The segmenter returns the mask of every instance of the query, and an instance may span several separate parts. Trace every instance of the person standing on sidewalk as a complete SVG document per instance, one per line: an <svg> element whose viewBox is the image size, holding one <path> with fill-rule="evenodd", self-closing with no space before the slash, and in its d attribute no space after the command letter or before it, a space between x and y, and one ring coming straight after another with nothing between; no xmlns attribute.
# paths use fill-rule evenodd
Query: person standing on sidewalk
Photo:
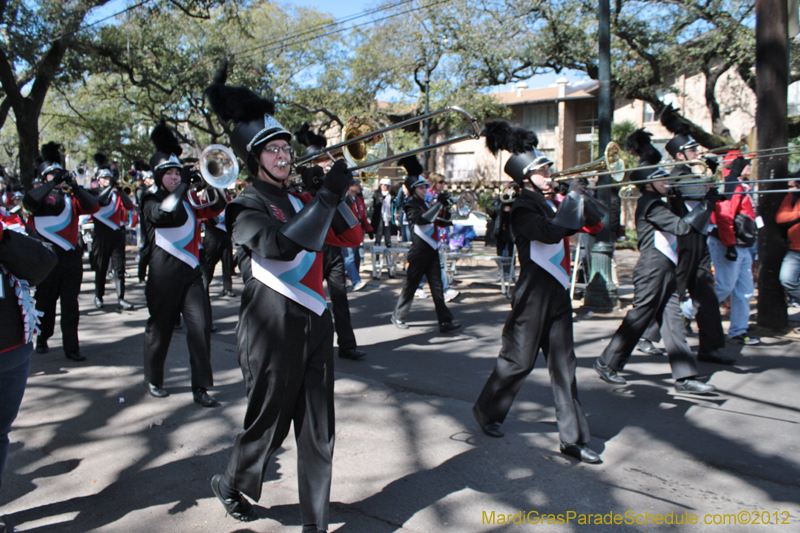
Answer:
<svg viewBox="0 0 800 533"><path fill-rule="evenodd" d="M536 149L538 138L534 132L512 127L503 121L487 122L482 133L486 138L487 147L494 156L501 150L513 153L503 169L521 189L512 206L510 218L521 267L511 304L512 308L503 328L501 349L492 372L473 407L473 414L483 432L490 437L500 438L505 435L500 428L525 380L532 371L540 349L545 356L553 389L561 452L583 462L600 463L600 456L588 446L591 436L587 419L579 401L575 373L577 362L573 347L572 303L569 296L570 274L569 237L582 229L595 233L603 227L597 212L584 216L582 184L572 179L569 192L559 206L545 197L553 192L549 169L553 162Z"/></svg>
<svg viewBox="0 0 800 533"><path fill-rule="evenodd" d="M788 232L789 248L782 262L779 278L790 299L796 302L800 302L800 201L800 190L798 181L790 181L787 187L793 191L788 193L783 200L776 215L777 224L786 228Z"/></svg>
<svg viewBox="0 0 800 533"><path fill-rule="evenodd" d="M359 291L366 287L367 282L361 279L360 272L360 254L361 244L356 247L345 247L341 249L343 258L345 271L352 284L352 291L355 292ZM362 228L364 234L374 233L374 230L370 223L366 213L366 209L363 198L361 194L361 185L359 179L354 179L351 183L348 191L349 203Z"/></svg>
<svg viewBox="0 0 800 533"><path fill-rule="evenodd" d="M716 294L720 303L730 297L730 322L727 340L736 344L753 345L760 344L760 339L749 335L748 330L750 303L754 290L752 267L753 258L751 248L756 239L756 217L751 198L745 193L751 189L744 181L750 174L750 162L738 155L728 166L729 173L725 180L725 190L726 200L718 203L711 221L714 226L707 239L716 281Z"/></svg>

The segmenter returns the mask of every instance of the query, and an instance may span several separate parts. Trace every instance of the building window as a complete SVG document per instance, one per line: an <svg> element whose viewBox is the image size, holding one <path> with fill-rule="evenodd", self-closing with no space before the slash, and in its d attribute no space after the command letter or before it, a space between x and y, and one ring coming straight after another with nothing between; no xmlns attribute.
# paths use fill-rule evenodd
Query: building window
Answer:
<svg viewBox="0 0 800 533"><path fill-rule="evenodd" d="M474 153L445 153L445 178L452 184L471 182L474 176Z"/></svg>
<svg viewBox="0 0 800 533"><path fill-rule="evenodd" d="M649 103L644 103L643 110L644 108L643 115L643 123L652 122L656 121L655 113L652 107Z"/></svg>
<svg viewBox="0 0 800 533"><path fill-rule="evenodd" d="M550 104L526 106L522 108L521 124L523 128L531 130L540 133L548 132L551 133L555 131L558 121L558 113L557 104Z"/></svg>

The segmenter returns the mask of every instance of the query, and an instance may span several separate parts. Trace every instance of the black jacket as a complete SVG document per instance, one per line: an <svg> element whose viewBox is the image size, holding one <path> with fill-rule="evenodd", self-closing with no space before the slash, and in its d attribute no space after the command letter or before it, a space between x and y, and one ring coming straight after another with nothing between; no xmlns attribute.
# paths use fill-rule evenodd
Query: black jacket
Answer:
<svg viewBox="0 0 800 533"><path fill-rule="evenodd" d="M56 253L41 241L35 238L9 230L4 230L0 242L0 264L2 271L3 296L0 301L0 352L24 344L24 334L22 314L19 306L14 287L7 272L12 274L19 279L27 281L30 286L34 286L41 282L57 264L57 258Z"/></svg>

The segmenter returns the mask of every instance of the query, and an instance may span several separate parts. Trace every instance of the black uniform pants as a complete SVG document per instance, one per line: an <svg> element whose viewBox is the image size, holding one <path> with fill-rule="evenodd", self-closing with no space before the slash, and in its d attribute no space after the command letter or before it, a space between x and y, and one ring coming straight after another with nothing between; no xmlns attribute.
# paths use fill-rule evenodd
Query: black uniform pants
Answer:
<svg viewBox="0 0 800 533"><path fill-rule="evenodd" d="M408 253L408 263L407 278L393 314L396 321L406 322L415 293L423 277L426 276L434 303L439 324L453 321L453 316L445 304L443 293L443 286L439 256L439 252L423 241L416 240Z"/></svg>
<svg viewBox="0 0 800 533"><path fill-rule="evenodd" d="M224 291L232 291L232 275L234 263L232 251L232 242L228 233L218 228L206 224L205 231L205 235L203 239L203 248L205 252L204 279L207 286L211 283L218 262L222 261L222 282Z"/></svg>
<svg viewBox="0 0 800 533"><path fill-rule="evenodd" d="M601 356L601 362L617 371L622 370L629 359L634 348L652 321L656 320L659 324L669 358L673 378L677 380L697 375L696 360L686 340L676 287L675 273L672 269L655 268L651 261L642 260L641 256L635 268L633 278L635 291L632 309L626 315L622 323Z"/></svg>
<svg viewBox="0 0 800 533"><path fill-rule="evenodd" d="M695 268L682 269L679 261L677 276L677 296L682 297L685 288L692 300L697 306L695 317L698 329L699 353L706 353L725 347L725 336L721 321L719 306L719 301L716 294L715 281L711 268L710 256L706 248L703 257ZM647 330L643 337L653 342L660 340L660 327L654 322Z"/></svg>
<svg viewBox="0 0 800 533"><path fill-rule="evenodd" d="M479 410L491 420L502 423L505 419L520 388L533 369L540 349L546 359L552 387L560 440L568 444L587 444L591 439L589 425L578 398L575 374L577 362L573 346L572 308L566 292L558 282L551 278L540 282L550 285L545 288L539 287L515 301L502 333L502 347L495 366L476 403Z"/></svg>
<svg viewBox="0 0 800 533"><path fill-rule="evenodd" d="M48 340L54 334L56 303L60 299L62 343L65 352L78 353L80 349L78 338L79 312L78 298L83 274L82 251L78 249L66 251L54 245L58 258L58 262L56 266L38 286L35 295L36 309L45 313L41 318L39 339Z"/></svg>
<svg viewBox="0 0 800 533"><path fill-rule="evenodd" d="M146 324L144 347L144 368L145 380L157 386L163 386L164 374L164 367L175 324L182 312L187 329L187 341L190 358L192 388L208 388L213 386L213 377L210 359L210 322L208 298L200 275L196 275L191 281L176 279L157 271L152 262L145 291L148 309L150 314Z"/></svg>
<svg viewBox="0 0 800 533"><path fill-rule="evenodd" d="M238 435L225 474L225 483L257 501L261 498L263 480L269 458L280 448L293 423L297 445L299 501L303 525L315 524L319 529L327 530L328 520L335 428L334 401L333 330L328 310L319 316L252 279L247 282L243 295L240 319L237 329L237 345L240 363L247 391L248 404L244 420L244 431Z"/></svg>
<svg viewBox="0 0 800 533"><path fill-rule="evenodd" d="M95 238L91 252L94 256L92 263L95 269L95 297L104 298L106 276L110 262L118 300L123 299L125 294L125 271L126 267L125 258L125 231L124 227L114 230L99 222L95 222Z"/></svg>
<svg viewBox="0 0 800 533"><path fill-rule="evenodd" d="M323 276L327 283L328 293L331 303L337 340L339 348L347 350L356 348L357 344L352 326L348 300L347 296L344 264L344 260L340 247L325 245L323 249Z"/></svg>

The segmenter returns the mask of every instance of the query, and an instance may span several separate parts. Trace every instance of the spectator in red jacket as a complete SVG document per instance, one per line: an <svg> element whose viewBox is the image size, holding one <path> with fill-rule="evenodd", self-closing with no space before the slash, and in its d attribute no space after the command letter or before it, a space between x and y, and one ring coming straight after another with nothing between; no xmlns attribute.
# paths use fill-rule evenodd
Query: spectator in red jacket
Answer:
<svg viewBox="0 0 800 533"><path fill-rule="evenodd" d="M725 201L718 202L711 223L713 227L708 237L709 250L714 267L717 295L720 303L730 296L730 323L727 339L731 342L750 345L760 343L760 339L747 335L750 306L754 288L752 274L753 257L750 248L755 241L755 214L750 196L746 194L751 188L745 183L750 174L750 162L740 155L727 166L729 173L725 180Z"/></svg>
<svg viewBox="0 0 800 533"><path fill-rule="evenodd" d="M800 191L798 187L800 181L790 181L788 188L794 190L785 196L776 215L776 223L788 229L789 249L783 259L780 272L780 281L791 299L800 304L800 201Z"/></svg>
<svg viewBox="0 0 800 533"><path fill-rule="evenodd" d="M374 230L368 218L365 205L361 191L360 181L356 179L352 181L348 191L348 201L362 228L364 234L373 233ZM360 263L360 245L357 247L341 249L344 260L345 272L352 282L352 291L358 291L362 289L367 285L366 281L361 280L359 271Z"/></svg>

